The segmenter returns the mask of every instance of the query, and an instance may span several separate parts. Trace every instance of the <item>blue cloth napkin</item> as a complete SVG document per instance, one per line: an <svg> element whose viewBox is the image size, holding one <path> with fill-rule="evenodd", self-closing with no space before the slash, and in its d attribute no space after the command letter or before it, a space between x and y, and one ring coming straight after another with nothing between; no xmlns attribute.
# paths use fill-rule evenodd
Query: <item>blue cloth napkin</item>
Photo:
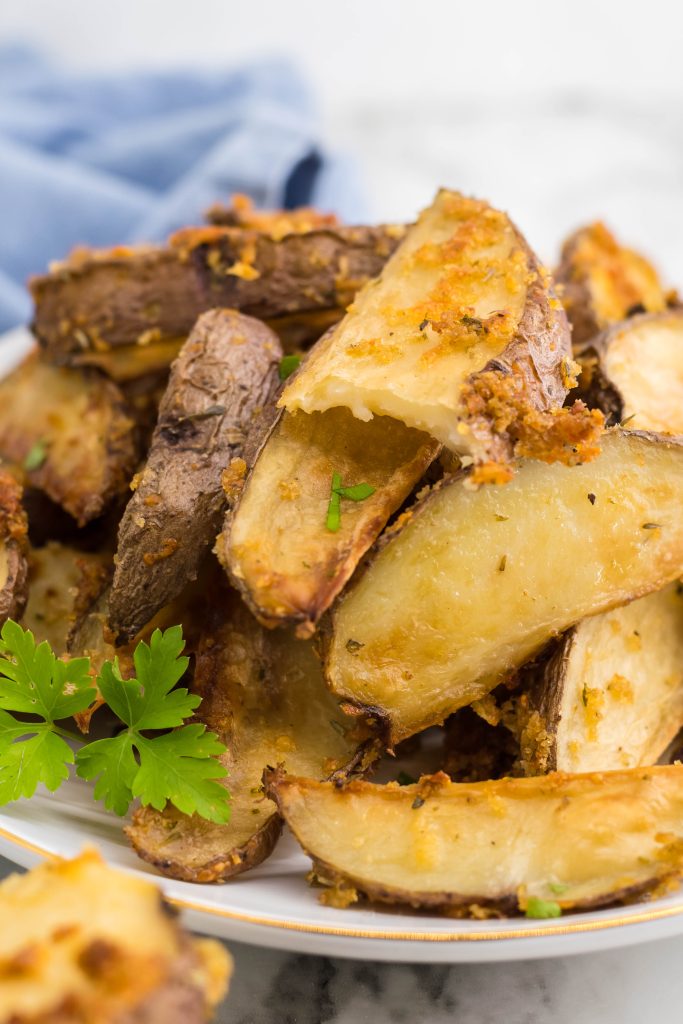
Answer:
<svg viewBox="0 0 683 1024"><path fill-rule="evenodd" d="M107 246L118 243L161 240L181 226L200 222L205 208L237 191L249 194L260 207L313 204L350 222L365 216L360 183L351 161L321 147L315 109L305 84L286 60L263 60L234 70L84 74L61 70L31 49L0 47L0 331L29 319L30 301L23 283L29 274L43 272L49 261L63 257L74 245Z"/></svg>

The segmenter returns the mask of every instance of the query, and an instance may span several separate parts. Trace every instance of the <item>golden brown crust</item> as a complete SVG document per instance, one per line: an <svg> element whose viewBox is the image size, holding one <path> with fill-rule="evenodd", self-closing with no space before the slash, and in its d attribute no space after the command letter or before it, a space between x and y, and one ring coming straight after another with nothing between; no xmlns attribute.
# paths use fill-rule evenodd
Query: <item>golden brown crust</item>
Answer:
<svg viewBox="0 0 683 1024"><path fill-rule="evenodd" d="M252 199L244 194L236 193L231 196L229 204L215 203L205 213L206 220L213 225L247 228L263 232L273 239L278 240L292 233L305 233L318 228L339 226L339 218L334 214L324 213L313 208L303 206L290 209L276 209L272 210L256 209Z"/></svg>
<svg viewBox="0 0 683 1024"><path fill-rule="evenodd" d="M312 352L301 372L288 382L279 404L291 412L324 412L343 405L364 421L381 414L394 417L441 440L448 448L481 462L512 460L514 446L506 435L495 436L487 424L470 415L465 398L482 374L515 378L518 399L530 411L545 411L561 404L568 388L563 366L570 356L569 330L564 310L552 291L551 280L507 215L484 202L442 189L405 237L380 276L359 293L343 320Z"/></svg>
<svg viewBox="0 0 683 1024"><path fill-rule="evenodd" d="M174 235L167 246L82 252L55 266L49 274L33 278L30 285L35 304L33 331L50 358L59 362L82 361L85 355L106 356L110 350L125 346L155 346L186 337L199 315L216 306L236 308L261 320L345 308L363 282L376 275L396 245L401 231L388 227L324 227L300 234L290 234L277 241L260 231L229 227L189 228ZM308 341L319 337L320 326L314 316ZM299 341L306 321L298 320Z"/></svg>
<svg viewBox="0 0 683 1024"><path fill-rule="evenodd" d="M574 345L582 345L612 323L620 321L636 312L657 312L666 308L668 300L654 267L640 254L622 246L603 223L596 222L574 232L564 243L556 279L561 288L562 301L572 326L572 340Z"/></svg>

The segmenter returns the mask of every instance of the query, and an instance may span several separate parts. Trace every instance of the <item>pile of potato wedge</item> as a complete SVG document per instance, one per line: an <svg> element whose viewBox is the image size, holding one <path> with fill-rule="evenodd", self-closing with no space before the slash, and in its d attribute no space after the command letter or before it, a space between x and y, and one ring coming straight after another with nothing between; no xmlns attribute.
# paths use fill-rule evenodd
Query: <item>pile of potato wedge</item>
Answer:
<svg viewBox="0 0 683 1024"><path fill-rule="evenodd" d="M76 252L33 281L35 351L0 386L1 617L19 617L59 652L91 655L95 664L117 651L125 672L136 641L156 626L182 623L191 659L191 688L203 698L198 716L224 740L233 813L227 826L148 807L137 810L125 830L136 852L168 876L196 882L224 882L269 857L285 823L312 860L322 899L335 907L366 900L471 916L529 913L540 904L548 916L662 894L683 877L683 766L676 763L683 702L683 308L645 257L623 246L600 222L580 229L566 241L555 273L542 265L508 215L483 202L443 188L412 225L346 227L313 210L258 212L242 199L210 211L209 223L181 231L163 245ZM404 750L429 749L431 772L413 780L401 768ZM371 781L378 763L394 781Z"/></svg>

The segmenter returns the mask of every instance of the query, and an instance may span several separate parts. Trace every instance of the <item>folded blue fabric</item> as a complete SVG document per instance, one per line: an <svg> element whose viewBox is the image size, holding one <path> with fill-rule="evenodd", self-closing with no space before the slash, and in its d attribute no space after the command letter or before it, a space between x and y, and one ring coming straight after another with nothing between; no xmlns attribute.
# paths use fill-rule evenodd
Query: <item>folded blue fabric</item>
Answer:
<svg viewBox="0 0 683 1024"><path fill-rule="evenodd" d="M181 226L200 222L205 208L237 191L250 195L260 207L312 204L352 222L365 216L361 187L351 160L321 147L316 112L305 84L287 61L266 59L232 71L152 72L89 75L61 70L34 51L15 47L0 50L0 331L28 319L31 305L23 283L29 274L44 271L49 261L63 257L74 245L107 246L118 243L161 240Z"/></svg>

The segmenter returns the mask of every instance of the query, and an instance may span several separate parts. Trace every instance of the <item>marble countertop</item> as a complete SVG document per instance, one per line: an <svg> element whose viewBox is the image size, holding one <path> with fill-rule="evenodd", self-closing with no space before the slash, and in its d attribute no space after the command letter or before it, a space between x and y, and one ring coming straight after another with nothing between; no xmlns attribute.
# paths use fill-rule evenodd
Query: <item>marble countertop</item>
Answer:
<svg viewBox="0 0 683 1024"><path fill-rule="evenodd" d="M545 961L457 966L394 965L287 954L231 944L235 970L231 994L218 1015L219 1024L436 1024L546 1024L552 1020L553 1024L644 1024L652 1019L654 1007L680 1005L683 998L683 938L655 942L622 950Z"/></svg>

